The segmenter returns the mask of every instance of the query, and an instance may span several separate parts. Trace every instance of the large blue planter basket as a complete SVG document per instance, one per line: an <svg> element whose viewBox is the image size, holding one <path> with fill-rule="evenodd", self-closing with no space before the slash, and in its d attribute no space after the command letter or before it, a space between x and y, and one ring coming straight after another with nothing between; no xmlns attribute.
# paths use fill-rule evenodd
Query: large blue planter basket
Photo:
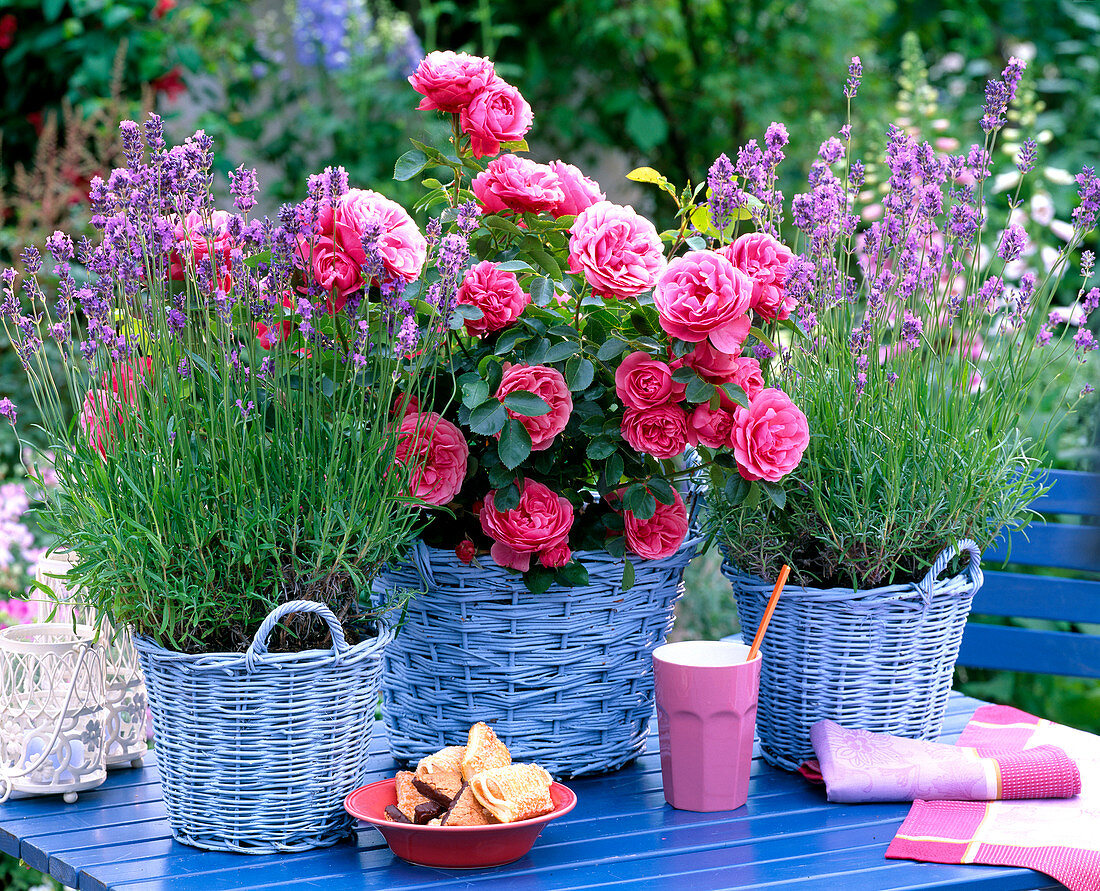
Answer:
<svg viewBox="0 0 1100 891"><path fill-rule="evenodd" d="M384 570L375 585L381 590L414 592L402 627L385 654L383 710L394 758L411 763L447 745L464 744L470 725L480 720L490 724L519 761L535 761L559 778L616 770L642 753L653 709L652 651L663 642L672 625L674 604L683 592L683 572L697 550L691 541L669 558L653 561L634 558L635 584L622 592L623 560L598 551L577 554L589 571L590 585L577 588L552 587L543 595L532 595L518 575L506 571L484 556L477 565L464 566L453 553L416 543L408 563Z"/></svg>
<svg viewBox="0 0 1100 891"><path fill-rule="evenodd" d="M779 599L761 648L762 665L756 730L765 760L792 771L814 755L809 729L817 720L830 719L846 727L921 739L938 737L952 683L953 669L973 596L982 585L981 552L973 541L964 541L943 551L922 581L858 591L787 586ZM751 643L774 585L724 562L721 570L732 583L744 642ZM969 557L964 571L945 579L938 578L957 553Z"/></svg>
<svg viewBox="0 0 1100 891"><path fill-rule="evenodd" d="M167 650L138 635L134 639L145 674L153 716L157 762L169 824L176 840L203 849L247 853L295 852L330 845L351 836L354 821L343 808L344 796L365 782L367 755L379 690L382 651L393 635L393 628L383 623L376 636L349 647L337 618L322 604L293 600L276 608L265 620L246 654L189 655ZM266 639L283 615L313 611L326 621L333 639L333 649L274 654L267 652Z"/></svg>

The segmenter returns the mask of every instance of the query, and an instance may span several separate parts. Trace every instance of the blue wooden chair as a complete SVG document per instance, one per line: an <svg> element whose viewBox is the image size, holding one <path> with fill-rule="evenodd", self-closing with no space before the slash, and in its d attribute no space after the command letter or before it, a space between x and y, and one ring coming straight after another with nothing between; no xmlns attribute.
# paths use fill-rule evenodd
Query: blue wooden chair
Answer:
<svg viewBox="0 0 1100 891"><path fill-rule="evenodd" d="M972 614L1100 624L1100 474L1066 471L1049 471L1050 491L1036 501L1033 508L1043 514L1047 522L1036 520L1025 529L1011 536L1011 549L1003 539L984 553L985 583L974 599ZM957 664L979 668L1094 678L1100 678L1100 634L991 625L970 619L966 627ZM1039 574L997 570L1008 558L1013 566L1041 569ZM1072 570L1087 577L1070 578L1041 572L1045 569Z"/></svg>

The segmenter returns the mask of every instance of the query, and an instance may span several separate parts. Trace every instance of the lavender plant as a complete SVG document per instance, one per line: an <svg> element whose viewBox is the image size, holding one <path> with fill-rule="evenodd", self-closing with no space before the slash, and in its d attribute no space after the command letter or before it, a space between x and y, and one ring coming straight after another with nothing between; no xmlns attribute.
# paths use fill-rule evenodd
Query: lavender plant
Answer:
<svg viewBox="0 0 1100 891"><path fill-rule="evenodd" d="M765 511L752 509L738 480L712 493L713 519L730 556L742 566L769 577L789 562L799 583L857 588L918 578L946 543L970 537L984 547L1005 530L1020 528L1033 516L1029 505L1045 489L1033 446L1021 431L1034 428L1035 391L1060 393L1061 412L1071 412L1092 388L1068 395L1062 357L1071 352L1082 363L1098 344L1085 322L1100 302L1100 288L1090 287L1095 253L1084 248L1100 213L1100 179L1088 166L1076 177L1079 199L1068 242L1047 269L1025 271L1011 286L1005 268L1018 263L1027 246L1027 232L1016 222L990 232L986 201L991 159L1024 67L1016 58L988 86L980 124L985 138L961 154L945 155L896 126L890 127L884 161L890 175L881 219L863 227L857 202L866 166L852 153L851 106L863 73L855 58L845 91L850 122L822 146L809 174L810 190L793 197L791 208L796 253L787 268L786 290L799 306L783 334L767 372L796 398L809 419L811 439L807 455L780 498ZM754 141L740 151L736 166L721 158L712 174L711 214L751 217L758 227L777 235L783 225L782 198L773 192L774 166ZM1081 283L1072 313L1049 313L1051 296L1079 253ZM1025 140L1016 158L1022 179L1036 164L1036 142ZM1019 187L1008 199L1010 212L1020 201Z"/></svg>
<svg viewBox="0 0 1100 891"><path fill-rule="evenodd" d="M325 601L345 623L367 634L359 599L377 569L395 554L418 525L418 503L405 493L414 459L395 460L403 436L391 415L419 393L422 364L434 362L439 325L423 300L421 317L402 295L427 262L427 243L405 211L375 193L351 189L341 168L310 178L307 199L281 209L277 219L250 217L258 192L254 172L241 167L230 178L236 213L216 209L211 195L213 142L200 131L179 147L166 147L160 119L152 114L142 130L133 121L121 124L127 164L92 184L93 223L103 234L98 246L57 233L47 241L60 285L54 303L36 281L43 259L33 247L25 250L21 300L14 271L4 270L0 314L28 374L54 454L59 487L49 492L39 522L81 558L73 573L104 613L167 646L192 652L244 648L269 610L287 598ZM78 421L66 425L59 384L42 355L47 337L61 349ZM297 628L299 646L320 641L320 625ZM7 401L0 409L14 424L17 408ZM86 268L89 279L78 278L74 261Z"/></svg>

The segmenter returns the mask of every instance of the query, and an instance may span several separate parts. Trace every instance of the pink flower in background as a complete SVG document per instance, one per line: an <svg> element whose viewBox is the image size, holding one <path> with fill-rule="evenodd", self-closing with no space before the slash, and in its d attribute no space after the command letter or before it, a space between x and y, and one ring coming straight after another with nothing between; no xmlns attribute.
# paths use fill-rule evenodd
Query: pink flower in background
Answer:
<svg viewBox="0 0 1100 891"><path fill-rule="evenodd" d="M566 428L573 406L572 397L562 374L552 367L541 365L513 365L504 372L495 397L501 400L508 394L520 390L530 392L542 398L551 407L548 413L535 417L529 417L507 410L508 416L519 420L531 437L533 451L545 450L551 446L555 437Z"/></svg>
<svg viewBox="0 0 1100 891"><path fill-rule="evenodd" d="M256 333L261 346L265 350L271 350L279 343L286 342L290 337L293 330L293 322L288 318L276 316L270 325L261 322L256 324ZM292 310L294 305L290 295L284 295L281 306L286 309Z"/></svg>
<svg viewBox="0 0 1100 891"><path fill-rule="evenodd" d="M692 368L702 379L714 384L726 383L732 381L737 372L738 355L734 353L726 353L713 347L707 339L697 343L692 351L671 363L674 369L685 366Z"/></svg>
<svg viewBox="0 0 1100 891"><path fill-rule="evenodd" d="M735 417L735 404L730 400L722 400L722 404L715 410L707 402L696 406L688 417L689 438L693 443L716 449L732 447L732 433Z"/></svg>
<svg viewBox="0 0 1100 891"><path fill-rule="evenodd" d="M788 263L795 257L792 251L773 237L763 232L753 232L741 236L721 252L737 267L749 277L753 283L751 307L761 317L771 320L788 318L796 305L795 299L787 294L785 285Z"/></svg>
<svg viewBox="0 0 1100 891"><path fill-rule="evenodd" d="M516 320L531 301L531 296L522 290L515 273L501 270L492 261L482 261L468 270L456 294L456 303L474 306L482 310L482 319L465 319L465 326L468 333L477 336L502 329Z"/></svg>
<svg viewBox="0 0 1100 891"><path fill-rule="evenodd" d="M698 342L708 339L715 348L723 352L734 354L739 352L750 328L748 313L752 295L752 281L723 255L714 251L702 250L688 253L671 261L657 282L653 297L662 328L671 336L690 342Z"/></svg>
<svg viewBox="0 0 1100 891"><path fill-rule="evenodd" d="M363 284L360 272L360 264L355 261L348 252L341 250L331 238L319 237L309 239L300 235L298 245L298 255L303 265L310 270L315 281L329 295L324 303L330 313L340 312L346 302L347 295L360 289Z"/></svg>
<svg viewBox="0 0 1100 891"><path fill-rule="evenodd" d="M438 506L447 504L458 495L466 475L469 452L468 444L458 427L434 412L424 414L413 412L405 415L399 428L399 439L394 459L407 468L411 462L415 467L410 481L411 495Z"/></svg>
<svg viewBox="0 0 1100 891"><path fill-rule="evenodd" d="M637 296L653 287L665 266L662 243L654 225L631 208L600 201L583 210L574 221L569 244L569 267L572 272L582 273L597 294L623 299Z"/></svg>
<svg viewBox="0 0 1100 891"><path fill-rule="evenodd" d="M491 550L492 559L501 566L527 572L533 554L545 555L546 565L565 565L560 560L568 561L568 537L574 518L572 506L569 501L538 482L526 478L521 484L520 501L516 508L501 512L495 508L495 490L490 491L484 501L479 517L483 532L494 540Z"/></svg>
<svg viewBox="0 0 1100 891"><path fill-rule="evenodd" d="M728 382L742 387L751 403L764 388L764 381L759 361L752 357L739 357L736 361L736 369Z"/></svg>
<svg viewBox="0 0 1100 891"><path fill-rule="evenodd" d="M231 288L230 259L233 243L228 230L231 216L227 211L215 210L209 214L210 224L208 228L204 215L197 211L190 211L177 222L175 228L175 241L180 247L171 252L169 274L171 280L182 281L192 256L196 268L209 257L220 277L219 283L224 292Z"/></svg>
<svg viewBox="0 0 1100 891"><path fill-rule="evenodd" d="M658 501L653 516L645 520L639 520L629 510L624 513L626 543L632 552L646 559L658 559L670 556L678 550L686 535L689 523L686 507L680 494L674 490L674 504L666 505Z"/></svg>
<svg viewBox="0 0 1100 891"><path fill-rule="evenodd" d="M512 154L506 154L489 162L488 167L473 180L471 187L487 213L499 213L504 210L537 213L551 210L563 202L565 194L557 174L549 167Z"/></svg>
<svg viewBox="0 0 1100 891"><path fill-rule="evenodd" d="M372 190L351 189L337 200L335 206L323 206L318 217L318 229L321 235L330 238L337 249L347 255L357 268L368 262L362 241L366 236L371 240L387 272L408 282L416 280L419 276L427 255L427 242L416 223L401 205Z"/></svg>
<svg viewBox="0 0 1100 891"><path fill-rule="evenodd" d="M638 350L628 355L616 370L615 375L616 393L627 407L637 409L645 409L671 402L678 402L684 397L685 385L672 380L672 370L668 364L653 358L647 353Z"/></svg>
<svg viewBox="0 0 1100 891"><path fill-rule="evenodd" d="M563 190L564 198L558 205L550 210L554 217L578 214L594 204L606 199L606 195L601 191L598 183L584 175L577 167L560 160L550 162L549 166L557 176Z"/></svg>
<svg viewBox="0 0 1100 891"><path fill-rule="evenodd" d="M460 128L471 137L471 149L475 157L498 154L501 143L514 142L522 140L532 125L533 115L530 106L515 87L496 77L471 99L469 103L460 111Z"/></svg>
<svg viewBox="0 0 1100 891"><path fill-rule="evenodd" d="M152 373L152 359L144 356L133 363L122 361L114 363L111 369L102 376L99 387L92 387L87 391L79 418L79 425L89 442L105 459L116 425L121 428L126 423L128 412L125 405L135 405L137 394L137 377L143 379Z"/></svg>
<svg viewBox="0 0 1100 891"><path fill-rule="evenodd" d="M762 390L752 402L749 409L737 407L733 435L733 449L742 477L748 480L763 479L772 482L777 482L797 467L809 442L808 423L805 416L783 391L771 388Z"/></svg>
<svg viewBox="0 0 1100 891"><path fill-rule="evenodd" d="M417 92L424 96L417 108L421 110L438 110L451 113L458 113L482 90L496 78L493 63L487 58L449 51L436 51L428 54L419 64L414 74L408 77L409 82Z"/></svg>
<svg viewBox="0 0 1100 891"><path fill-rule="evenodd" d="M643 410L627 408L624 412L621 428L623 437L629 445L637 451L658 458L669 458L681 455L689 443L686 411L678 405L666 404Z"/></svg>

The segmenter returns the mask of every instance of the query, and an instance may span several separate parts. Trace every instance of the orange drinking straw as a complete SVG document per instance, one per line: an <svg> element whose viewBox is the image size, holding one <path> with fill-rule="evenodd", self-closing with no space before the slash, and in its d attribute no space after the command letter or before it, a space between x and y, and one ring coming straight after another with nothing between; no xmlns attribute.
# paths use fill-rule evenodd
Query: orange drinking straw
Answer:
<svg viewBox="0 0 1100 891"><path fill-rule="evenodd" d="M790 567L784 564L781 570L776 584L767 605L759 627L752 644L746 661L751 661L756 657L781 593L789 575Z"/></svg>

